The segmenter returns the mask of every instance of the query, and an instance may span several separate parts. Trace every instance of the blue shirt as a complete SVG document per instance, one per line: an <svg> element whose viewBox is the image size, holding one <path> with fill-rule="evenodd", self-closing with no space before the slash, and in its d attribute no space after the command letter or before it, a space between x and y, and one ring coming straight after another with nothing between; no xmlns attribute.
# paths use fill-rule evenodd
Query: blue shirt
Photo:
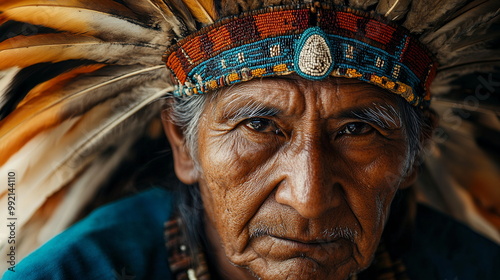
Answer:
<svg viewBox="0 0 500 280"><path fill-rule="evenodd" d="M500 246L476 233L464 225L430 208L420 205L417 210L417 216L415 226L416 230L412 248L403 255L402 259L405 264L408 275L411 279L467 280L478 279L484 280L489 279L493 280L500 279Z"/></svg>
<svg viewBox="0 0 500 280"><path fill-rule="evenodd" d="M6 280L13 279L57 279L118 279L123 280L130 279L171 279L172 277L168 268L167 255L164 238L164 223L168 220L172 210L172 195L161 189L155 188L100 208L81 221L55 237L16 265L15 272L7 271L2 279Z"/></svg>

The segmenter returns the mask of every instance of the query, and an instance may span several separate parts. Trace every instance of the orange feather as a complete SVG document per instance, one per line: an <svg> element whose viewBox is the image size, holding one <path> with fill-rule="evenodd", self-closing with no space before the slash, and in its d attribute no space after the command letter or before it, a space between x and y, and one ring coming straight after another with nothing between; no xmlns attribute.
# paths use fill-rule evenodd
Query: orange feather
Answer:
<svg viewBox="0 0 500 280"><path fill-rule="evenodd" d="M195 19L204 24L210 24L214 23L217 19L215 5L213 0L183 0L186 5L189 9Z"/></svg>

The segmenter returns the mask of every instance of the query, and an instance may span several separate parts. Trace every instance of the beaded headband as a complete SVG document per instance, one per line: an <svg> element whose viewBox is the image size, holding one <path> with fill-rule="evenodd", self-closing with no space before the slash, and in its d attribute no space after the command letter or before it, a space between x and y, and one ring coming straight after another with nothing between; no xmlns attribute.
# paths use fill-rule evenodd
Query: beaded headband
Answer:
<svg viewBox="0 0 500 280"><path fill-rule="evenodd" d="M163 59L178 84L174 93L177 97L205 93L212 90L257 77L277 76L295 73L307 79L318 80L329 76L355 78L381 87L401 96L414 106L427 107L430 100L429 85L434 78L437 66L430 54L416 38L412 37L407 29L384 21L369 14L347 8L333 8L308 6L294 6L272 7L224 19L193 34L180 41L166 52Z"/></svg>

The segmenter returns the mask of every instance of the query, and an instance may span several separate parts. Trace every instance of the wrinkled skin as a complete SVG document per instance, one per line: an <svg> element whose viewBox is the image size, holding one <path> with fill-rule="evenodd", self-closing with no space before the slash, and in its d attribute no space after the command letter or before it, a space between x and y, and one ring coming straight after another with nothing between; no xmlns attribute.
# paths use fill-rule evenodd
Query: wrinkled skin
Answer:
<svg viewBox="0 0 500 280"><path fill-rule="evenodd" d="M374 86L355 80L330 78L323 81L310 81L292 76L290 77L255 80L237 85L226 90L209 102L200 121L199 140L199 163L202 173L193 176L192 164L186 154L179 156L184 149L174 149L176 172L180 179L188 183L198 182L204 204L207 224L206 230L211 244L218 256L218 268L229 279L252 279L256 276L265 279L346 279L352 274L369 266L381 237L391 202L398 188L406 187L407 151L406 137L401 122L382 127L355 116L352 112L375 106L391 106L397 109L396 96ZM268 109L250 114L237 114L250 104L259 104ZM168 138L176 145L171 132Z"/></svg>

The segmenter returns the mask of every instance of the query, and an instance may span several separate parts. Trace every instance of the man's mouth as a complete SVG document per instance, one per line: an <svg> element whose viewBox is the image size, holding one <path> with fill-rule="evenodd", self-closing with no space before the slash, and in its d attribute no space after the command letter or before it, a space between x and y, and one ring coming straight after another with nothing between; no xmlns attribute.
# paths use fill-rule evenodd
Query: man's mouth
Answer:
<svg viewBox="0 0 500 280"><path fill-rule="evenodd" d="M269 235L273 238L279 239L290 242L303 244L306 245L319 245L334 242L340 238L334 238L326 239L318 237L319 238L314 238L288 237L283 237L281 236Z"/></svg>
<svg viewBox="0 0 500 280"><path fill-rule="evenodd" d="M352 255L352 247L353 243L346 239L337 237L328 239L311 237L304 238L296 236L293 237L287 236L268 235L257 238L254 243L255 249L268 258L278 261L282 261L296 259L302 259L312 261L318 264L324 264L333 261L336 263L341 263Z"/></svg>
<svg viewBox="0 0 500 280"><path fill-rule="evenodd" d="M276 236L270 235L269 237L279 246L298 253L313 253L314 251L323 250L334 249L331 247L335 247L335 243L339 243L339 238L333 239L312 238L290 237L286 237Z"/></svg>

